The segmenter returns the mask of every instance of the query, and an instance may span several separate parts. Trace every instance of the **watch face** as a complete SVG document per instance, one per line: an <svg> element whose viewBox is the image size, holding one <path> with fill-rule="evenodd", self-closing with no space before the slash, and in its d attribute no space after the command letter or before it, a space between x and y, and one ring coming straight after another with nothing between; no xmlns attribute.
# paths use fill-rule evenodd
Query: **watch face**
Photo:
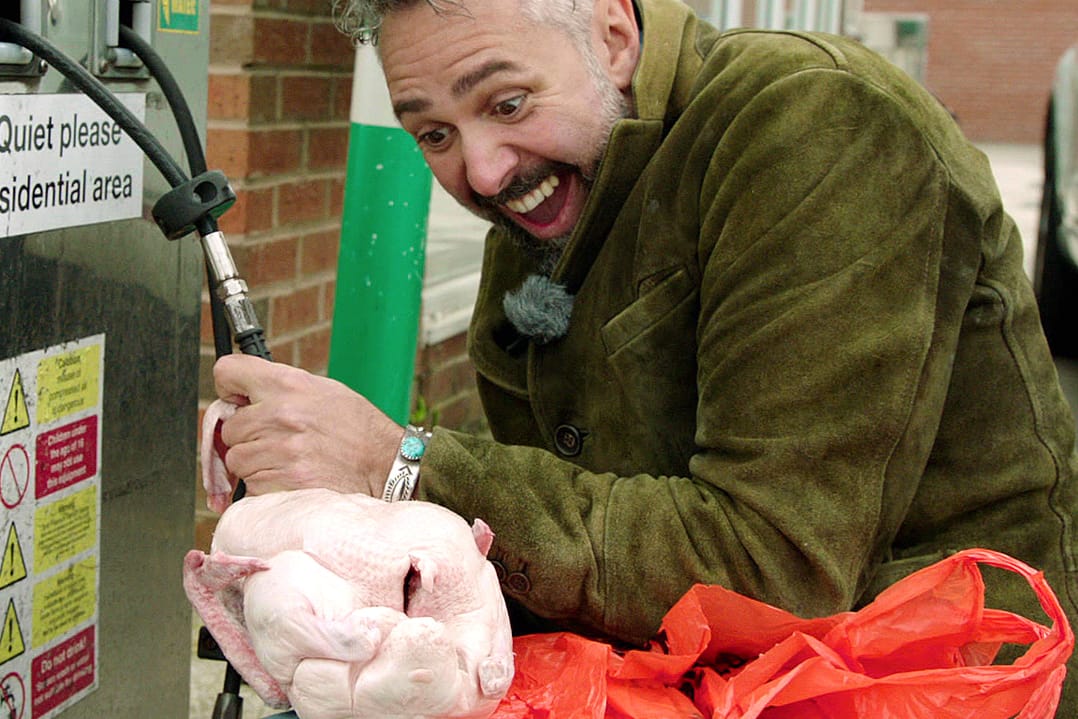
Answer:
<svg viewBox="0 0 1078 719"><path fill-rule="evenodd" d="M403 459L410 461L417 461L423 456L425 449L425 444L420 438L413 436L408 436L402 442L400 448L400 454Z"/></svg>

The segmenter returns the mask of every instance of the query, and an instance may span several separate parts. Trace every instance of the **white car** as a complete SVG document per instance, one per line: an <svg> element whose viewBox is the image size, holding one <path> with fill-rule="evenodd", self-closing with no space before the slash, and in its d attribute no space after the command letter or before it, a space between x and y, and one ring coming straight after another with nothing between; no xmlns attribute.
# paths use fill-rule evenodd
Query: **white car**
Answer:
<svg viewBox="0 0 1078 719"><path fill-rule="evenodd" d="M1034 283L1044 329L1053 353L1057 356L1078 358L1078 43L1064 53L1058 64L1048 107L1044 142L1045 176L1034 275Z"/></svg>

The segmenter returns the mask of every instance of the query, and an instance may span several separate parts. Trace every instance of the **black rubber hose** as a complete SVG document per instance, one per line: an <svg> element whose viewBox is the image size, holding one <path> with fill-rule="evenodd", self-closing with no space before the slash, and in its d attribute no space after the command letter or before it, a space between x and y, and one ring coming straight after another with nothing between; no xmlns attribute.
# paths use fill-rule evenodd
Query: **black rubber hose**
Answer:
<svg viewBox="0 0 1078 719"><path fill-rule="evenodd" d="M139 57L161 89L171 109L180 134L191 175L196 177L207 170L205 155L195 122L183 92L170 69L157 52L142 37L126 26L121 26L119 39ZM233 343L223 303L212 289L214 280L211 268L207 261L206 269L210 300L211 321L216 358L233 352ZM212 232L217 229L216 220L211 216L206 219Z"/></svg>
<svg viewBox="0 0 1078 719"><path fill-rule="evenodd" d="M139 35L127 26L120 26L119 39L127 47L141 60L161 89L176 121L184 148L191 176L199 175L207 171L205 156L194 119L181 89L170 69L157 52Z"/></svg>
<svg viewBox="0 0 1078 719"><path fill-rule="evenodd" d="M74 85L88 96L111 117L135 142L158 169L173 188L188 180L181 168L137 117L132 113L99 81L84 68L42 37L29 31L17 23L0 17L0 40L7 41L23 46L45 60L59 71Z"/></svg>

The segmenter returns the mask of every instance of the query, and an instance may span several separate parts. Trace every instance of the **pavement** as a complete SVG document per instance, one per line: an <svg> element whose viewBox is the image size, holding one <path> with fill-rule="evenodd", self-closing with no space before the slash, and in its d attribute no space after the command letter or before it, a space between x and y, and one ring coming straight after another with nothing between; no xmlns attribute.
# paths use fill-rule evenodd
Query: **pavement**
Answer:
<svg viewBox="0 0 1078 719"><path fill-rule="evenodd" d="M1018 224L1026 247L1026 272L1031 271L1039 218L1042 182L1042 151L1040 145L993 143L978 145L988 156L999 185L1005 208ZM199 659L194 656L195 637L200 623L196 616L192 619L192 651L189 719L211 719L214 703L223 683L224 665L219 662ZM1078 408L1078 363L1060 361L1058 365L1064 389L1072 399L1072 407ZM277 712L264 705L245 684L241 691L244 701L243 719L261 719ZM434 203L432 207L431 223L447 219L437 215L441 212L456 213L452 205Z"/></svg>

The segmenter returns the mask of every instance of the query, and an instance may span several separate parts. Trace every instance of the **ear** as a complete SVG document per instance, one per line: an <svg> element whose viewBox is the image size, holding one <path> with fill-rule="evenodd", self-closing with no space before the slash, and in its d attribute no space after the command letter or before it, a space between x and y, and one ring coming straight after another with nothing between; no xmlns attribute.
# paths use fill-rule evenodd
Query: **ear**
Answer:
<svg viewBox="0 0 1078 719"><path fill-rule="evenodd" d="M634 7L633 0L596 0L594 9L593 26L596 32L600 58L606 61L610 78L617 88L623 92L628 92L639 59L640 49L640 35Z"/></svg>

